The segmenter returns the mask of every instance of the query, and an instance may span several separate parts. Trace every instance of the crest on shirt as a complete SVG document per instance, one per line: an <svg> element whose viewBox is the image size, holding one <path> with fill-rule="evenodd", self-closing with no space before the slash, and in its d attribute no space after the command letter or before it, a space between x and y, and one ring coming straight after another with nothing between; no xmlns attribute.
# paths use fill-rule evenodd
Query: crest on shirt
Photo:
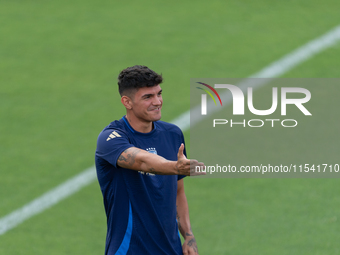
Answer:
<svg viewBox="0 0 340 255"><path fill-rule="evenodd" d="M121 137L121 135L120 135L115 131L114 131L108 136L109 137L105 140L108 141L112 139L117 137Z"/></svg>
<svg viewBox="0 0 340 255"><path fill-rule="evenodd" d="M157 153L156 148L148 148L145 150L149 152L157 155Z"/></svg>
<svg viewBox="0 0 340 255"><path fill-rule="evenodd" d="M155 147L154 149L153 147L151 148L146 148L145 150L149 152L157 155L157 151ZM147 172L139 171L138 171L140 174L145 175L151 176L155 176L155 174Z"/></svg>

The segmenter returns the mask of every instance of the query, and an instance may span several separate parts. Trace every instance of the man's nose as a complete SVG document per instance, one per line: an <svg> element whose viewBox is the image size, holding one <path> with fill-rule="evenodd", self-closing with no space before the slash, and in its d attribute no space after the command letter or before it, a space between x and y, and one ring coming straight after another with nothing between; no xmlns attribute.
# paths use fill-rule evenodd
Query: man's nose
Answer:
<svg viewBox="0 0 340 255"><path fill-rule="evenodd" d="M162 104L162 97L155 97L154 101L153 99L153 103L154 105L158 105Z"/></svg>

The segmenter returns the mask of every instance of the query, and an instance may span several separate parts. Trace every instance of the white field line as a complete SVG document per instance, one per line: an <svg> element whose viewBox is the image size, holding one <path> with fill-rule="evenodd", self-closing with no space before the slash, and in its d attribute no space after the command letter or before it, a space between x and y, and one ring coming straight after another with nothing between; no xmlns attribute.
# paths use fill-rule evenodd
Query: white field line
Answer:
<svg viewBox="0 0 340 255"><path fill-rule="evenodd" d="M79 174L18 209L5 216L0 219L0 235L4 234L11 229L17 226L34 215L38 214L62 200L68 197L94 181L96 177L95 167L92 167ZM309 42L266 67L255 74L250 76L249 78L272 78L277 77L287 72L318 53L336 44L340 39L340 26L338 26L325 34ZM181 128L184 132L190 128L190 111L200 111L200 105L188 111L175 118L172 122ZM255 86L252 79L252 87L261 87L267 83L269 79L258 79ZM226 94L221 95L225 106L231 102L231 97ZM249 80L245 80L238 85L243 89L246 89ZM193 125L200 121L202 117L198 117L191 120ZM193 116L200 116L200 114L196 114Z"/></svg>
<svg viewBox="0 0 340 255"><path fill-rule="evenodd" d="M31 217L43 211L71 195L92 182L96 179L96 175L95 168L91 167L92 168L87 169L81 173L70 179L39 197L20 208L12 212L6 216L0 219L0 235L5 233Z"/></svg>

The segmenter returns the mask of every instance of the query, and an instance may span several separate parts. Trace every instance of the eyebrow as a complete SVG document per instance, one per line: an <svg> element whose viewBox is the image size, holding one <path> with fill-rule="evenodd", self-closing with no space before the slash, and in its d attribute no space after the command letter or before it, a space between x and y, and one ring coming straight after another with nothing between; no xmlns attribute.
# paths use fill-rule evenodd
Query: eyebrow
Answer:
<svg viewBox="0 0 340 255"><path fill-rule="evenodd" d="M154 95L155 94L146 94L142 95L142 97L143 98ZM162 88L161 90L156 94L160 94L162 92Z"/></svg>

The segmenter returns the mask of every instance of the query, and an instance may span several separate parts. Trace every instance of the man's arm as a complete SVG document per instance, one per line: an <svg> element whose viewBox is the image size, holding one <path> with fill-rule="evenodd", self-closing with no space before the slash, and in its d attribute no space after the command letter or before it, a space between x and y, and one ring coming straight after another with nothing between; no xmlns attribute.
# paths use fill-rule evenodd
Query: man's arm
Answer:
<svg viewBox="0 0 340 255"><path fill-rule="evenodd" d="M184 144L181 145L178 151L178 161L171 161L157 155L138 148L134 147L129 148L122 152L117 161L117 165L124 168L156 174L169 175L193 175L206 174L204 173L195 171L196 166L204 166L204 164L194 160L187 159L183 153L184 149Z"/></svg>
<svg viewBox="0 0 340 255"><path fill-rule="evenodd" d="M184 255L198 255L198 251L196 241L191 228L189 216L189 212L187 200L184 189L184 184L183 179L182 179L178 181L177 196L176 202L177 210L177 219L179 230L181 234L185 240L182 247Z"/></svg>

